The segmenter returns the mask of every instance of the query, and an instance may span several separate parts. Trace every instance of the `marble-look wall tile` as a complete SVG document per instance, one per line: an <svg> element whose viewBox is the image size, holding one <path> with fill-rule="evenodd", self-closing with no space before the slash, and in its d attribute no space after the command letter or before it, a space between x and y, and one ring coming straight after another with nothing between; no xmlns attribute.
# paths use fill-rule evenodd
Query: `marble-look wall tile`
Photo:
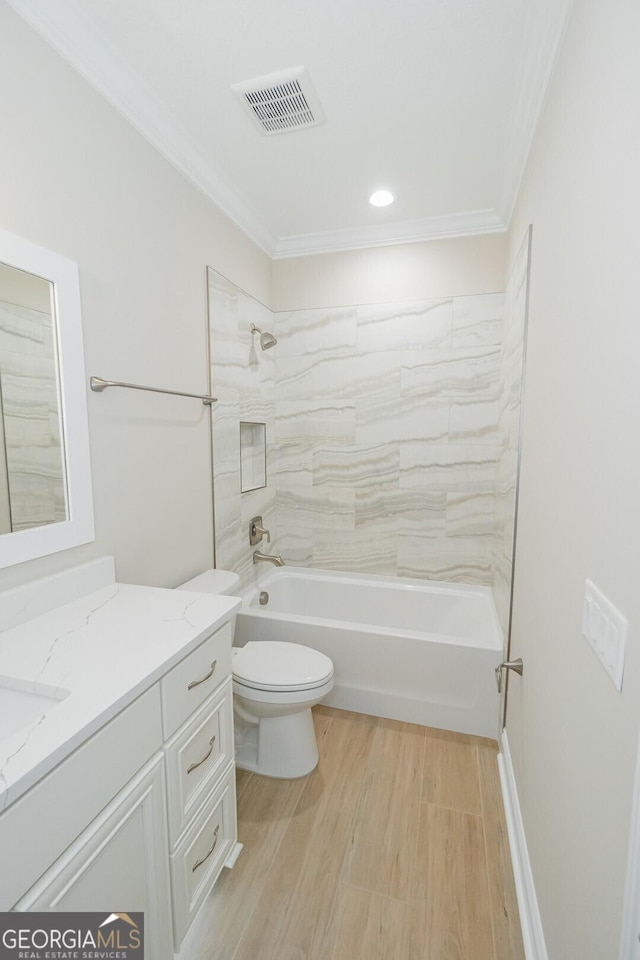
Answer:
<svg viewBox="0 0 640 960"><path fill-rule="evenodd" d="M418 440L436 443L446 441L449 433L449 423L450 407L449 403L436 400L425 400L418 402L413 398L391 394L384 397L363 398L356 401L356 422L355 439L357 444L363 445L383 442L390 443L399 441Z"/></svg>
<svg viewBox="0 0 640 960"><path fill-rule="evenodd" d="M450 344L453 318L453 299L409 302L398 304L383 304L362 306L358 308L357 336L358 350L362 352L416 349Z"/></svg>
<svg viewBox="0 0 640 960"><path fill-rule="evenodd" d="M398 574L396 537L384 536L373 538L367 534L355 533L338 533L330 537L319 533L314 540L312 565L320 568L350 572L394 576Z"/></svg>
<svg viewBox="0 0 640 960"><path fill-rule="evenodd" d="M399 394L400 388L400 365L393 353L345 354L340 355L324 351L320 354L278 358L276 365L277 393L279 400L304 400L328 397L345 400L353 400L362 396L371 397Z"/></svg>
<svg viewBox="0 0 640 960"><path fill-rule="evenodd" d="M468 296L455 298L453 305L452 346L494 345L501 346L503 338L504 301L504 294Z"/></svg>
<svg viewBox="0 0 640 960"><path fill-rule="evenodd" d="M265 423L267 436L273 441L275 434L275 401L270 398L263 396L245 396L240 397L239 408L239 416L242 421Z"/></svg>
<svg viewBox="0 0 640 960"><path fill-rule="evenodd" d="M297 529L307 529L324 531L335 530L353 530L355 526L355 491L343 487L333 488L326 486L320 489L302 486L286 488L280 483L276 499L279 526L285 517L290 519L290 525ZM289 524L283 523L282 529L287 529Z"/></svg>
<svg viewBox="0 0 640 960"><path fill-rule="evenodd" d="M313 457L313 484L320 487L326 484L333 485L344 485L356 488L371 488L382 489L397 486L399 479L400 445L397 441L372 445L353 444L331 445L320 445L315 449Z"/></svg>
<svg viewBox="0 0 640 960"><path fill-rule="evenodd" d="M282 532L278 541L278 547L286 561L287 565L310 567L314 566L313 552L316 535L315 531L309 530L292 530L283 523L281 527ZM290 518L286 518L288 524Z"/></svg>
<svg viewBox="0 0 640 960"><path fill-rule="evenodd" d="M339 308L301 310L287 313L274 314L275 330L278 341L278 354L279 358L293 356L309 356L322 351L338 351L344 348L354 347L356 343L356 308L352 307Z"/></svg>
<svg viewBox="0 0 640 960"><path fill-rule="evenodd" d="M244 586L254 582L261 571L253 562L253 548L249 543L249 522L253 516L262 515L264 524L270 529L272 542L269 546L277 550L275 467L275 361L271 354L260 349L258 338L249 332L252 322L262 329L273 330L273 313L213 270L209 270L209 320L212 393L219 398L212 410L212 439L213 447L215 558L216 566L237 571ZM240 450L240 420L265 423L267 443L267 487L241 493Z"/></svg>
<svg viewBox="0 0 640 960"><path fill-rule="evenodd" d="M459 537L425 538L416 536L398 538L398 572L400 576L446 581L467 582L486 585L491 584L491 542L488 538L469 537L465 538Z"/></svg>
<svg viewBox="0 0 640 960"><path fill-rule="evenodd" d="M314 463L317 452L317 444L311 440L304 441L281 441L274 445L275 455L275 477L276 487L296 485L312 486L314 482Z"/></svg>
<svg viewBox="0 0 640 960"><path fill-rule="evenodd" d="M482 398L498 397L500 382L500 348L494 345L490 346L404 351L402 355L401 390L403 396L434 398L461 397Z"/></svg>
<svg viewBox="0 0 640 960"><path fill-rule="evenodd" d="M460 443L497 444L499 439L498 434L499 404L497 400L491 399L481 399L477 397L453 401L450 406L449 439L451 443Z"/></svg>
<svg viewBox="0 0 640 960"><path fill-rule="evenodd" d="M446 502L446 534L450 537L462 536L492 537L494 533L495 494L492 489L484 492L479 491L462 493L447 493Z"/></svg>
<svg viewBox="0 0 640 960"><path fill-rule="evenodd" d="M212 320L212 370L217 373L220 398L219 425L214 428L217 501L219 485L225 502L216 507L218 562L227 557L250 583L262 570L253 566L245 528L252 512L269 516L275 535L271 548L282 551L287 562L335 569L486 583L490 581L496 508L496 487L501 421L513 414L500 382L504 367L502 297L490 296L298 311L273 315L224 281L217 285L209 300L222 315ZM253 501L240 494L235 478L237 446L233 420L240 417L266 423L270 453L267 488ZM247 332L250 321L275 333L279 344L266 356Z"/></svg>
<svg viewBox="0 0 640 960"><path fill-rule="evenodd" d="M487 581L493 532L500 389L502 297L491 295L405 303L368 305L346 310L302 311L277 316L277 329L288 341L277 361L276 444L282 451L278 495L278 529L313 529L313 565L393 573L399 569L399 545L402 541L406 569L431 571L439 579L454 566L466 580ZM456 539L448 548L456 563L452 563L445 550L442 563L436 562L430 548L426 566L407 553L407 543L430 540L443 544ZM341 530L344 508L355 491L354 531ZM308 446L314 447L310 485ZM474 543L466 564L461 556ZM335 537L326 536L332 523ZM309 487L320 499L310 498ZM298 462L301 476L296 482Z"/></svg>
<svg viewBox="0 0 640 960"><path fill-rule="evenodd" d="M426 491L418 488L394 489L388 490L371 486L364 489L356 489L356 521L355 525L357 530L368 530L376 534L381 531L391 534L411 534L419 530L423 536L435 537L445 535L446 511L446 494L442 492Z"/></svg>
<svg viewBox="0 0 640 960"><path fill-rule="evenodd" d="M488 489L494 489L498 451L497 445L465 444L429 444L411 442L400 445L400 487L419 486L431 490L455 492L482 492Z"/></svg>
<svg viewBox="0 0 640 960"><path fill-rule="evenodd" d="M327 440L332 441L342 440L350 442L355 442L356 420L356 408L354 402L339 400L308 399L310 400L276 401L276 412L275 435L277 441Z"/></svg>

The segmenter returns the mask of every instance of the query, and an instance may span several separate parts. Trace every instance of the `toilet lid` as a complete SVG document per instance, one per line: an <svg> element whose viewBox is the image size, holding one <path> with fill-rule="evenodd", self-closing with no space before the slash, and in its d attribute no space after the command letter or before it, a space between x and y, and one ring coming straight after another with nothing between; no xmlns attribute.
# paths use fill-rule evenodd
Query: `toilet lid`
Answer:
<svg viewBox="0 0 640 960"><path fill-rule="evenodd" d="M251 641L241 648L233 648L233 676L240 684L257 689L278 691L311 689L327 682L333 676L333 664L330 658L319 652L302 645L279 641Z"/></svg>

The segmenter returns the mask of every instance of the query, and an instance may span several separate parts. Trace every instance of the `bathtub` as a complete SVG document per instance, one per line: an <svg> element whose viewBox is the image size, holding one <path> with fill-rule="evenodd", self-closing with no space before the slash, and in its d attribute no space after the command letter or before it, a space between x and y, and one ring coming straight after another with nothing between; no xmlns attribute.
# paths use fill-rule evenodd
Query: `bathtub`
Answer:
<svg viewBox="0 0 640 960"><path fill-rule="evenodd" d="M334 661L335 686L324 702L334 707L497 739L499 732L499 699L493 671L503 658L503 639L490 588L471 585L354 574L295 567L281 567L269 572L243 594L243 605L237 615L234 644L239 647L251 640L278 640L301 643L323 652ZM259 605L259 592L268 592L268 604Z"/></svg>

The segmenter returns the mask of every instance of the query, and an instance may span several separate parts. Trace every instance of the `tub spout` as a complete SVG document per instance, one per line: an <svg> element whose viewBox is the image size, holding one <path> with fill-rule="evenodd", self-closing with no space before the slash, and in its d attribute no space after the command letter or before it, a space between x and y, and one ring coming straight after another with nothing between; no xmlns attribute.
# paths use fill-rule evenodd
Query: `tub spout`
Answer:
<svg viewBox="0 0 640 960"><path fill-rule="evenodd" d="M281 554L275 555L271 555L265 554L259 551L255 551L253 554L253 563L255 564L261 561L269 562L278 567L285 565L284 560L282 558Z"/></svg>

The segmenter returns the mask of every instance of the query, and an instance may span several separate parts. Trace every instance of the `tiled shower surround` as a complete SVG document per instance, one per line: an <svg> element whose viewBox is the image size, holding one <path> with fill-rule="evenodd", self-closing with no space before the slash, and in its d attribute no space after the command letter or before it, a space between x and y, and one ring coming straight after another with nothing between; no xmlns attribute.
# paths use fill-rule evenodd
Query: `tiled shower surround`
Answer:
<svg viewBox="0 0 640 960"><path fill-rule="evenodd" d="M252 563L253 548L249 546L249 525L252 517L262 514L264 525L271 531L272 543L268 546L264 540L260 548L278 547L276 533L275 438L274 427L275 415L274 352L278 347L265 352L260 349L258 335L252 336L250 330L252 322L260 329L273 330L273 313L214 271L209 269L209 324L212 392L219 400L212 408L214 479L215 549L216 567L238 571L244 584L251 582L261 569ZM240 447L240 421L266 423L267 487L241 494Z"/></svg>
<svg viewBox="0 0 640 960"><path fill-rule="evenodd" d="M276 314L275 382L276 498L279 545L292 562L334 569L490 584L494 512L503 295L493 295Z"/></svg>
<svg viewBox="0 0 640 960"><path fill-rule="evenodd" d="M523 271L517 266L507 294L509 317L505 325L505 294L274 313L210 270L210 322L213 393L220 399L214 410L214 481L217 565L238 571L246 585L267 568L253 563L247 534L251 517L260 513L271 532L271 544L261 543L259 550L282 553L286 563L340 570L495 585L501 620L506 628L513 531L523 328ZM242 494L240 484L239 421L252 420L267 423L267 488ZM250 333L251 323L276 334L278 344L267 352Z"/></svg>

